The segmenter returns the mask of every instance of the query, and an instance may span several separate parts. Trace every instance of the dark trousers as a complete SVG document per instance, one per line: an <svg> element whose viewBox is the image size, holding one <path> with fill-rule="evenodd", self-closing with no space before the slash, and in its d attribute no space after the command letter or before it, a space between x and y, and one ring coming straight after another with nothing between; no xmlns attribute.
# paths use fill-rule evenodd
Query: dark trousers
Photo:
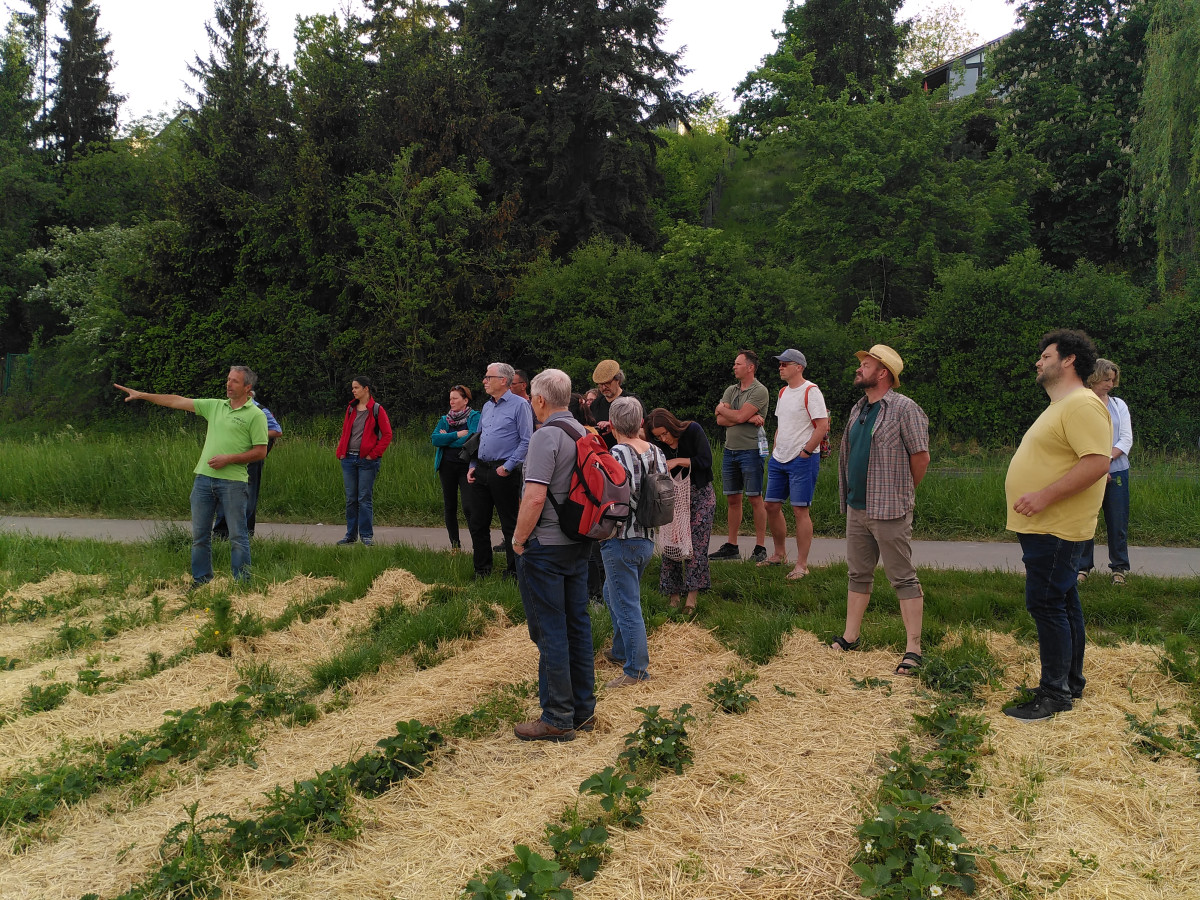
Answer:
<svg viewBox="0 0 1200 900"><path fill-rule="evenodd" d="M1083 543L1067 541L1050 534L1019 534L1026 571L1026 605L1035 623L1038 635L1041 666L1040 690L1054 700L1070 701L1073 695L1081 696L1085 685L1083 669L1086 634L1080 599L1077 588L1077 570Z"/></svg>
<svg viewBox="0 0 1200 900"><path fill-rule="evenodd" d="M473 547L474 570L477 575L488 575L492 570L493 555L490 532L493 512L498 514L504 541L508 572L516 576L516 557L511 546L519 508L522 482L520 469L502 477L497 474L494 466L482 463L475 468L475 479L469 494L469 521Z"/></svg>
<svg viewBox="0 0 1200 900"><path fill-rule="evenodd" d="M449 452L443 457L438 473L442 488L444 509L445 523L451 545L456 547L461 545L458 513L460 493L462 498L462 507L466 519L470 524L470 500L472 489L467 480L468 462L449 458Z"/></svg>
<svg viewBox="0 0 1200 900"><path fill-rule="evenodd" d="M588 609L586 563L589 547L584 543L544 546L535 538L531 538L519 560L519 585L530 637L539 648L539 700L542 710L541 719L555 728L574 729L593 717L595 707L594 678L594 653Z"/></svg>
<svg viewBox="0 0 1200 900"><path fill-rule="evenodd" d="M248 536L254 536L256 521L256 511L260 488L263 465L263 460L247 463L248 480L247 485L246 530ZM216 512L216 516L212 530L213 534L221 538L228 539L229 535L229 529L225 517L223 506L218 504Z"/></svg>

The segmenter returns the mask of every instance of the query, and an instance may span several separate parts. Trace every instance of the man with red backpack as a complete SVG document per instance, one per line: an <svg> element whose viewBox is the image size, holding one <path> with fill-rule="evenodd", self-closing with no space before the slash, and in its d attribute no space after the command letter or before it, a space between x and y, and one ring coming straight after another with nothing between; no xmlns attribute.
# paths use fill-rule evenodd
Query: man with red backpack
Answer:
<svg viewBox="0 0 1200 900"><path fill-rule="evenodd" d="M789 348L777 357L780 378L787 384L780 390L776 406L777 426L774 449L768 463L768 482L764 499L775 552L758 566L783 565L787 560L787 536L782 504L790 499L796 524L797 562L786 577L795 582L808 574L808 559L813 537L813 526L809 512L818 477L822 443L829 431L830 421L822 393L815 384L805 379L806 357L798 350Z"/></svg>
<svg viewBox="0 0 1200 900"><path fill-rule="evenodd" d="M587 564L593 541L583 535L599 536L607 509L593 479L588 490L582 487L581 465L598 466L613 461L623 481L626 474L605 449L602 441L579 424L568 410L572 392L570 377L562 370L548 369L534 377L529 387L533 412L541 426L530 439L524 467L524 489L511 545L517 557L518 581L530 636L539 649L539 699L543 714L537 719L515 725L514 732L519 740L573 741L577 730L591 731L594 726L594 654L588 609ZM612 515L628 518L628 488L626 484L624 509L612 510ZM590 476L606 478L608 473L593 470Z"/></svg>

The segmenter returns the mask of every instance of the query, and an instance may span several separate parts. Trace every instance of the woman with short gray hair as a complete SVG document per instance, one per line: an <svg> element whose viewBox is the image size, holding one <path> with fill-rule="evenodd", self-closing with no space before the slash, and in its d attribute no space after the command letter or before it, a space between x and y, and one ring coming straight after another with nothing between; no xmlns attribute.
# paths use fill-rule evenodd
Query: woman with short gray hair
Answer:
<svg viewBox="0 0 1200 900"><path fill-rule="evenodd" d="M603 588L604 600L610 612L613 626L612 649L604 651L604 658L622 667L624 674L606 683L606 688L615 688L650 680L646 628L642 612L640 584L643 573L653 553L656 529L643 527L632 514L615 536L602 542L600 546L606 577ZM639 437L643 416L642 404L633 397L621 397L612 402L609 412L610 427L617 441L611 452L629 474L632 493L637 496L645 475L651 472L667 473L665 456L661 450Z"/></svg>

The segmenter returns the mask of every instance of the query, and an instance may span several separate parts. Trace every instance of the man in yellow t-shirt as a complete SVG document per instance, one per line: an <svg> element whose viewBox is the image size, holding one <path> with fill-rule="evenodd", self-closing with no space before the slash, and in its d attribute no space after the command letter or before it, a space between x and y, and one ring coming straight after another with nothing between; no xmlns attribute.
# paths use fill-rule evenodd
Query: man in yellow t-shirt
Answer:
<svg viewBox="0 0 1200 900"><path fill-rule="evenodd" d="M213 579L211 544L214 516L218 505L224 510L229 531L233 577L238 581L249 581L251 558L246 518L248 473L247 465L265 458L268 447L267 421L263 410L250 400L258 377L246 366L233 366L229 371L226 382L226 399L193 399L175 395L153 394L114 384L127 395L125 401L142 400L164 407L195 413L208 420L205 444L194 471L195 477L191 497L193 542L191 556L192 590Z"/></svg>
<svg viewBox="0 0 1200 900"><path fill-rule="evenodd" d="M1037 380L1052 402L1027 431L1009 466L1005 484L1008 507L1007 528L1019 534L1026 571L1026 605L1037 626L1042 673L1034 701L1005 709L1007 715L1025 721L1041 720L1070 709L1083 692L1084 622L1077 586L1077 562L1086 541L1093 538L1110 460L1112 427L1108 409L1084 383L1093 371L1098 354L1090 338L1080 331L1056 330L1042 337L1036 364Z"/></svg>

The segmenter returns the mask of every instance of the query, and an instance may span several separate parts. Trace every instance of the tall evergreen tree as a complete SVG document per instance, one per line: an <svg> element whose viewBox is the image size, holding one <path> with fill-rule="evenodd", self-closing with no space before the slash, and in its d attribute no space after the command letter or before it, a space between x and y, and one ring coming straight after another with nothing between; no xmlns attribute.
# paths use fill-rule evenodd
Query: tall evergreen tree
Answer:
<svg viewBox="0 0 1200 900"><path fill-rule="evenodd" d="M30 9L26 12L15 12L15 20L19 24L29 48L34 77L40 87L38 111L42 125L40 130L44 130L49 108L49 19L51 11L51 0L22 0Z"/></svg>
<svg viewBox="0 0 1200 900"><path fill-rule="evenodd" d="M124 98L112 91L108 80L113 67L111 52L106 49L111 36L99 30L99 11L93 0L71 0L62 11L63 36L55 39L59 48L51 54L57 65L53 106L49 116L49 127L61 154L68 160L91 144L108 142L115 132L118 107Z"/></svg>
<svg viewBox="0 0 1200 900"><path fill-rule="evenodd" d="M811 84L824 89L826 96L835 97L847 89L853 101L872 98L876 83L890 83L896 75L902 45L908 34L908 25L896 23L896 14L904 0L799 0L789 0L783 18L783 31L773 33L780 45L734 89L742 108L729 121L734 140L756 140L771 132L774 121L789 115L789 106L799 100L807 100L807 94L797 94L791 89ZM811 63L804 63L810 53Z"/></svg>
<svg viewBox="0 0 1200 900"><path fill-rule="evenodd" d="M660 180L653 161L660 142L653 128L684 116L688 102L674 87L682 71L678 55L660 49L663 0L452 0L448 9L460 24L466 52L479 60L498 108L511 115L509 133L502 136L494 161L503 176L519 186L524 208L538 226L557 236L556 252L565 254L591 236L601 233L650 245L656 239L651 201Z"/></svg>
<svg viewBox="0 0 1200 900"><path fill-rule="evenodd" d="M1027 153L1037 162L1031 180L1030 211L1035 240L1049 262L1068 269L1082 258L1101 265L1116 262L1137 267L1153 257L1152 235L1120 237L1120 206L1130 184L1130 145L1143 82L1146 33L1151 4L1140 0L1037 0L1022 3L1018 10L1022 25L992 55L993 75L1007 100L1006 136L1016 151Z"/></svg>

